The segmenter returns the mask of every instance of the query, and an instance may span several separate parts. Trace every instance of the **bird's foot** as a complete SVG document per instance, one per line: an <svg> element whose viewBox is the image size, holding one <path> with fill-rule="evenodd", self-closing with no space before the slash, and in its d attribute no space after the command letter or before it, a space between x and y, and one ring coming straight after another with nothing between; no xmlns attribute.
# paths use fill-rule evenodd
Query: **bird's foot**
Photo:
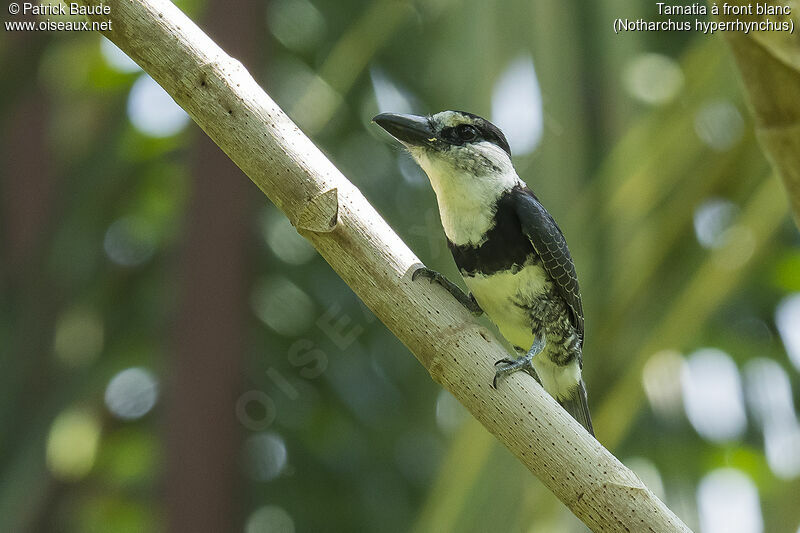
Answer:
<svg viewBox="0 0 800 533"><path fill-rule="evenodd" d="M431 283L435 282L444 288L466 308L469 312L475 316L480 316L484 312L472 294L466 295L456 284L452 282L439 272L423 267L421 267L412 273L412 281L416 281L419 277L427 278Z"/></svg>
<svg viewBox="0 0 800 533"><path fill-rule="evenodd" d="M515 359L504 358L495 363L496 371L492 385L496 390L498 380L520 370L527 372L541 385L541 381L533 366L533 360L538 354L542 352L546 344L545 336L542 332L536 339L528 352L525 356Z"/></svg>

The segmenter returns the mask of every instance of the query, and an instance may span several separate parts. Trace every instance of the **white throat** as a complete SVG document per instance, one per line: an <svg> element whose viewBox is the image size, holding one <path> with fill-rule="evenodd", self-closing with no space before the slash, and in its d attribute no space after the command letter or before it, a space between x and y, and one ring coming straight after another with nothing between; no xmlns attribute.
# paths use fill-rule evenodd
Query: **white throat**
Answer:
<svg viewBox="0 0 800 533"><path fill-rule="evenodd" d="M456 245L480 245L485 238L485 234L494 224L494 217L497 200L507 191L518 185L524 185L503 151L503 157L492 157L493 162L498 163L499 171L494 170L484 175L475 175L468 169L460 168L438 158L431 157L424 151L411 148L411 153L428 176L436 195L442 225L449 240Z"/></svg>

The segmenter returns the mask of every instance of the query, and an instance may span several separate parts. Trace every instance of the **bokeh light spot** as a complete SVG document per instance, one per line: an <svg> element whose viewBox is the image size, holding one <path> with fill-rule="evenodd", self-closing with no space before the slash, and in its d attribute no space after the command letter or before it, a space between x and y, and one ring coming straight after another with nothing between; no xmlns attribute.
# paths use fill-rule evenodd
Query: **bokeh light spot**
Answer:
<svg viewBox="0 0 800 533"><path fill-rule="evenodd" d="M295 525L293 520L289 513L282 508L274 505L268 505L259 508L248 517L245 527L245 533L295 533Z"/></svg>
<svg viewBox="0 0 800 533"><path fill-rule="evenodd" d="M413 159L411 156L406 153L400 153L397 158L397 166L405 182L415 187L424 187L428 182L427 176Z"/></svg>
<svg viewBox="0 0 800 533"><path fill-rule="evenodd" d="M674 421L678 419L682 410L681 371L684 364L684 360L681 354L672 350L665 350L653 354L647 361L643 370L643 386L650 405L656 415L665 420Z"/></svg>
<svg viewBox="0 0 800 533"><path fill-rule="evenodd" d="M800 428L796 423L788 425L769 424L764 427L764 437L766 458L770 469L777 477L788 480L794 479L800 476L800 455L798 451L800 447Z"/></svg>
<svg viewBox="0 0 800 533"><path fill-rule="evenodd" d="M439 393L436 402L436 423L440 430L446 433L451 433L455 431L469 418L469 414L465 407L449 392L443 389Z"/></svg>
<svg viewBox="0 0 800 533"><path fill-rule="evenodd" d="M96 416L87 411L79 409L70 409L59 414L53 422L49 434L46 447L46 455L48 467L54 476L65 481L76 481L87 475L94 465L101 431L100 424Z"/></svg>
<svg viewBox="0 0 800 533"><path fill-rule="evenodd" d="M102 319L92 309L84 307L75 307L63 313L56 321L54 341L54 351L57 358L63 363L70 366L80 366L90 363L96 359L102 351L104 340L104 329Z"/></svg>
<svg viewBox="0 0 800 533"><path fill-rule="evenodd" d="M277 478L284 470L287 464L288 453L284 440L278 434L265 432L251 436L245 441L243 450L245 473L256 481L266 482Z"/></svg>
<svg viewBox="0 0 800 533"><path fill-rule="evenodd" d="M154 407L158 397L158 383L155 377L148 371L139 367L133 367L121 371L110 380L105 392L105 402L107 407L112 414L120 419L131 420L142 417Z"/></svg>
<svg viewBox="0 0 800 533"><path fill-rule="evenodd" d="M313 48L324 35L326 25L324 17L320 11L308 0L272 0L267 6L267 24L272 35L289 50L302 51Z"/></svg>
<svg viewBox="0 0 800 533"><path fill-rule="evenodd" d="M535 70L533 60L528 54L514 59L495 83L492 96L492 121L506 134L513 155L519 156L531 153L541 140L543 132L543 112L541 92Z"/></svg>
<svg viewBox="0 0 800 533"><path fill-rule="evenodd" d="M729 229L739 213L739 209L733 202L720 198L711 198L703 202L695 211L693 219L696 237L701 245L706 248L718 248L726 243L725 233Z"/></svg>
<svg viewBox="0 0 800 533"><path fill-rule="evenodd" d="M670 57L655 53L643 53L634 57L626 67L623 76L625 88L631 96L644 103L652 105L663 105L673 100L683 87L684 77L680 65Z"/></svg>
<svg viewBox="0 0 800 533"><path fill-rule="evenodd" d="M775 314L775 321L781 338L790 360L796 369L800 370L800 293L794 293L784 298L778 305Z"/></svg>
<svg viewBox="0 0 800 533"><path fill-rule="evenodd" d="M715 151L722 152L731 148L741 139L744 128L744 121L740 112L730 101L713 101L706 104L698 111L695 117L695 131L701 141Z"/></svg>
<svg viewBox="0 0 800 533"><path fill-rule="evenodd" d="M763 521L757 488L750 478L737 469L726 468L712 471L701 480L697 491L698 509L700 521L700 528L703 533L763 533Z"/></svg>
<svg viewBox="0 0 800 533"><path fill-rule="evenodd" d="M330 118L343 103L343 97L316 72L310 68L303 62L291 56L282 56L274 61L271 68L274 85L271 94L283 109L287 109L292 119L308 134L316 133L325 126Z"/></svg>
<svg viewBox="0 0 800 533"><path fill-rule="evenodd" d="M730 356L720 350L709 348L699 350L689 356L683 368L681 377L684 406L690 422L697 432L706 439L713 441L726 441L739 438L746 428L746 419L742 389L738 369Z"/></svg>
<svg viewBox="0 0 800 533"><path fill-rule="evenodd" d="M644 457L632 457L622 462L632 470L653 493L661 499L664 499L665 495L664 487L662 477L656 465L650 460Z"/></svg>
<svg viewBox="0 0 800 533"><path fill-rule="evenodd" d="M107 257L113 262L121 266L134 267L141 265L151 258L156 248L156 236L152 227L143 218L132 216L126 216L117 220L110 225L105 234L103 244Z"/></svg>
<svg viewBox="0 0 800 533"><path fill-rule="evenodd" d="M370 76L379 112L406 113L414 113L417 105L416 99L411 95L409 91L400 87L388 76L384 70L378 67L374 67L370 69Z"/></svg>
<svg viewBox="0 0 800 533"><path fill-rule="evenodd" d="M180 132L190 121L188 114L179 106L175 103L171 96L147 74L142 74L133 85L129 94L127 110L129 118L135 129L146 136L159 138L170 137Z"/></svg>
<svg viewBox="0 0 800 533"><path fill-rule="evenodd" d="M800 429L796 415L789 376L777 362L766 358L757 358L748 362L744 370L746 395L750 409L763 433L765 452L768 465L775 475L784 479L792 479L800 476L800 456L797 452L800 448Z"/></svg>
<svg viewBox="0 0 800 533"><path fill-rule="evenodd" d="M290 337L299 335L310 327L314 319L315 306L309 295L294 283L284 277L277 276L261 280L254 288L251 297L251 305L257 317L268 326L278 333Z"/></svg>
<svg viewBox="0 0 800 533"><path fill-rule="evenodd" d="M749 361L744 368L745 388L748 404L756 422L761 426L776 423L784 425L796 422L796 418L790 381L788 376L780 364L770 359L759 357Z"/></svg>
<svg viewBox="0 0 800 533"><path fill-rule="evenodd" d="M313 246L304 238L300 235L283 214L274 209L264 210L261 219L262 236L270 249L279 259L290 265L303 265L315 257L317 253Z"/></svg>
<svg viewBox="0 0 800 533"><path fill-rule="evenodd" d="M111 41L104 37L100 37L101 53L106 63L113 69L122 73L131 73L138 72L143 69L121 50Z"/></svg>

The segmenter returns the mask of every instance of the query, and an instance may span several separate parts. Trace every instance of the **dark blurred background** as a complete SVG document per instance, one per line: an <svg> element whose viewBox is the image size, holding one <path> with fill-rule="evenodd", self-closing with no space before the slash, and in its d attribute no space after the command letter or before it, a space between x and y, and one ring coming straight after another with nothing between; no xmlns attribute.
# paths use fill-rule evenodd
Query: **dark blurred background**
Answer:
<svg viewBox="0 0 800 533"><path fill-rule="evenodd" d="M428 376L412 356L360 302L279 212L145 73L97 33L0 32L0 123L2 134L0 225L0 532L183 532L454 531L579 532L586 528ZM756 143L733 63L721 38L688 32L612 32L614 18L655 18L656 6L634 0L591 2L418 0L185 0L177 4L231 54L240 59L275 100L358 187L425 263L457 280L427 179L369 120L377 112L473 111L495 121L509 136L517 169L560 223L575 257L586 307L585 375L598 438L639 475L689 526L704 533L800 532L800 429L795 408L800 380L800 244L782 188Z"/></svg>

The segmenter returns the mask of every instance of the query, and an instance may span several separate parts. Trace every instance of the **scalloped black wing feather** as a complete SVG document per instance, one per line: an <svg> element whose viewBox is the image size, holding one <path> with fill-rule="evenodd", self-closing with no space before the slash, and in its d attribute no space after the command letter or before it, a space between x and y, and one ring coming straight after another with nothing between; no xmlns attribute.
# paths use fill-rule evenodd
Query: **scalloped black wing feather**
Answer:
<svg viewBox="0 0 800 533"><path fill-rule="evenodd" d="M580 337L582 347L584 334L584 318L578 280L573 260L562 232L553 218L530 189L526 187L515 187L511 192L514 204L523 232L528 238L541 260L542 264L570 311L572 323Z"/></svg>

